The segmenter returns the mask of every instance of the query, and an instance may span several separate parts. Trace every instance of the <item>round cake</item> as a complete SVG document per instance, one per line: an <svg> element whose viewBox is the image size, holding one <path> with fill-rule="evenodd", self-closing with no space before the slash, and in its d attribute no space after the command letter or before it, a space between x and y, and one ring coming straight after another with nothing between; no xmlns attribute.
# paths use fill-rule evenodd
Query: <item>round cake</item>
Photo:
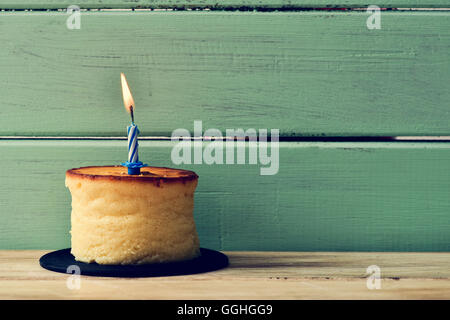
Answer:
<svg viewBox="0 0 450 320"><path fill-rule="evenodd" d="M192 259L199 255L199 242L193 216L194 194L198 181L198 176L192 171L158 167L143 167L140 175L128 175L126 166L98 166L72 169L66 172L66 184L72 196L71 229L71 252L77 261L102 264L140 264L178 261Z"/></svg>

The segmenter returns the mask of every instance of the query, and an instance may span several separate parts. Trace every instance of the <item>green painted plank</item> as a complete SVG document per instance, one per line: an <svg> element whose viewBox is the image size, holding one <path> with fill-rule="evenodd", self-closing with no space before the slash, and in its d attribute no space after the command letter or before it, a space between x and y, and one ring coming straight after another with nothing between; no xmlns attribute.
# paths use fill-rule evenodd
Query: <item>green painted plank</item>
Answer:
<svg viewBox="0 0 450 320"><path fill-rule="evenodd" d="M327 136L370 135L449 135L450 97L450 13L383 13L381 30L367 30L365 13L227 13L213 12L131 13L86 13L81 16L81 30L67 30L65 13L23 13L0 13L0 97L0 135L103 136L122 135L129 119L122 106L119 73L125 71L137 104L136 117L144 135L170 135L175 128L193 129L193 120L202 120L205 128L279 128L282 135Z"/></svg>
<svg viewBox="0 0 450 320"><path fill-rule="evenodd" d="M188 168L196 171L200 177L195 203L195 215L202 246L227 250L372 251L450 251L450 143L280 143L280 169L277 175L261 176L258 165L173 165L169 157L175 142L141 141L140 158L153 165ZM50 249L67 247L69 243L70 196L64 185L65 170L76 166L119 164L126 156L126 141L12 141L2 140L0 144L0 160L3 165L0 170L0 249Z"/></svg>
<svg viewBox="0 0 450 320"><path fill-rule="evenodd" d="M75 2L68 0L30 0L22 1L0 0L0 9L63 9L75 4L82 8L89 8L93 9L110 8L122 9L127 8L140 8L163 9L167 8L182 9L201 9L206 8L218 10L247 9L255 8L258 9L284 9L319 8L337 8L366 7L373 4L386 8L414 8L449 7L448 1L442 0L382 0L371 2L367 0L223 0L219 1L215 0L80 0Z"/></svg>

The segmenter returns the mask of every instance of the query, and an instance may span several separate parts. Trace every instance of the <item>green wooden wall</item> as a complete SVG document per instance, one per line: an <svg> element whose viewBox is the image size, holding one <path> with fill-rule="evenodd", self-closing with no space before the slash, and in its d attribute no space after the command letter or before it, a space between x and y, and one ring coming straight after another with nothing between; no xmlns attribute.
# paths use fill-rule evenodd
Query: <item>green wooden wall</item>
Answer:
<svg viewBox="0 0 450 320"><path fill-rule="evenodd" d="M123 113L119 77L121 71L127 75L137 106L136 113L143 135L154 136L169 135L175 127L192 129L193 120L202 119L205 128L278 128L286 136L399 135L449 135L449 74L450 14L446 12L383 12L381 30L368 30L366 26L367 13L358 12L315 12L254 13L226 12L106 12L81 14L81 30L68 30L65 26L67 15L63 13L3 13L0 17L0 39L2 46L0 53L2 112L9 116L0 118L0 135L103 136L120 136L129 119Z"/></svg>
<svg viewBox="0 0 450 320"><path fill-rule="evenodd" d="M380 251L450 251L450 142L362 142L360 137L427 136L429 141L438 136L450 136L450 10L383 11L380 30L368 30L366 26L367 13L363 10L301 10L305 8L365 8L369 3L354 0L270 0L184 1L78 1L79 6L89 9L173 8L177 9L208 8L212 11L82 11L80 30L68 30L65 25L68 14L55 9L67 8L71 1L30 0L17 2L0 0L0 35L0 249L54 249L70 246L70 194L64 186L65 169L87 165L118 164L126 159L126 140L99 140L97 137L124 138L129 119L122 106L119 73L125 71L137 105L136 120L144 137L169 136L176 127L193 131L193 120L203 120L203 129L252 128L280 128L281 140L318 140L309 142L280 142L280 164L278 175L261 176L257 165L177 165L195 171L200 175L194 213L203 247L227 250ZM174 142L153 140L141 141L140 158L153 165L172 166L170 155ZM372 3L386 8L445 8L449 4L438 0L392 0ZM333 140L345 138L348 142L326 142Z"/></svg>
<svg viewBox="0 0 450 320"><path fill-rule="evenodd" d="M280 169L277 175L261 177L259 165L183 165L178 167L194 170L200 175L195 204L195 217L203 246L231 250L403 250L426 250L437 251L450 249L450 204L449 197L450 165L450 143L359 143L287 142L280 145ZM119 164L126 156L126 141L0 141L1 162L9 165L1 171L0 198L2 205L2 223L0 227L0 248L61 248L69 245L70 194L64 187L65 169L73 167L104 164ZM170 155L174 142L152 141L140 141L140 156L152 165L163 166L171 165Z"/></svg>

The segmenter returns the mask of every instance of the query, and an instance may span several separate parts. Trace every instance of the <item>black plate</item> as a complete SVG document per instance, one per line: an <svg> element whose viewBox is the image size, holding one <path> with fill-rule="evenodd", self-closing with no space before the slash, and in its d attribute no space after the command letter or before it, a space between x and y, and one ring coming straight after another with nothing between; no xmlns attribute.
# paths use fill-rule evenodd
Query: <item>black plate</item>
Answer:
<svg viewBox="0 0 450 320"><path fill-rule="evenodd" d="M191 260L177 262L134 265L100 265L96 263L85 263L76 261L69 248L48 253L41 257L39 261L41 266L46 269L57 272L72 274L71 270L66 269L73 264L79 267L82 275L109 277L156 277L167 276L184 275L208 272L224 268L228 266L228 260L227 256L220 252L204 248L200 248L201 254L200 256Z"/></svg>

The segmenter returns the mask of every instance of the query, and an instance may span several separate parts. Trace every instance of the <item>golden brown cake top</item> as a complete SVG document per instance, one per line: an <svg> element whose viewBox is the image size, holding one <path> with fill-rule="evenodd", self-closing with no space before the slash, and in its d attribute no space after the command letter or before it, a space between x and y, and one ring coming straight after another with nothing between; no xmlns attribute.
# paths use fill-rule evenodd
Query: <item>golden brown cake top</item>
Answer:
<svg viewBox="0 0 450 320"><path fill-rule="evenodd" d="M98 179L128 181L157 182L161 181L168 182L184 182L199 179L196 173L192 171L161 167L145 167L141 168L141 175L128 175L127 171L127 167L121 166L90 166L88 167L84 167L67 170L66 175L68 177L75 177L86 178L95 180Z"/></svg>

